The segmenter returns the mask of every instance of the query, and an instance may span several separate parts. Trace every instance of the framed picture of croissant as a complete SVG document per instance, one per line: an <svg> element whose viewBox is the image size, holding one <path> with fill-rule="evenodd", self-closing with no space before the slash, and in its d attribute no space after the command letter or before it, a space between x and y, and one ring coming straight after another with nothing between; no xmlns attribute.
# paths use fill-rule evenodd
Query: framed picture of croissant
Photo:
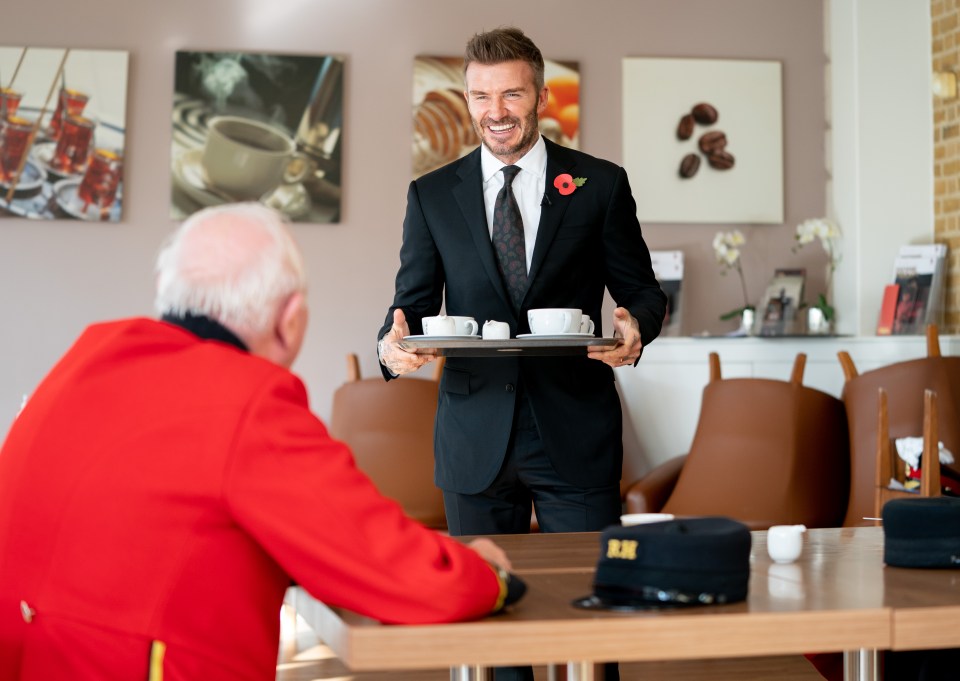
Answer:
<svg viewBox="0 0 960 681"><path fill-rule="evenodd" d="M463 57L418 56L414 59L412 165L413 179L467 154L478 146L479 140L473 129L464 94ZM579 64L575 62L562 62L545 60L544 79L549 91L547 108L540 118L540 130L545 137L570 148L579 149L580 112L579 93L580 85Z"/></svg>
<svg viewBox="0 0 960 681"><path fill-rule="evenodd" d="M781 65L780 61L750 60L647 58L623 59L623 158L637 202L639 220L650 223L783 223L783 154Z"/></svg>

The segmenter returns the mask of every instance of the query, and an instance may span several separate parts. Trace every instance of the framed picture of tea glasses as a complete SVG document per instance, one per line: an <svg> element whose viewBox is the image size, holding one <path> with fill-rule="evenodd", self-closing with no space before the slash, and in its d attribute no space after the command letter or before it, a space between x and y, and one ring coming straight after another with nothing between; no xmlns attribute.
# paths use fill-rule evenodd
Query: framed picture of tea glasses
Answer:
<svg viewBox="0 0 960 681"><path fill-rule="evenodd" d="M123 161L125 153L128 53L124 51L59 48L0 47L0 212L31 219L70 219L117 222L121 218L123 202Z"/></svg>

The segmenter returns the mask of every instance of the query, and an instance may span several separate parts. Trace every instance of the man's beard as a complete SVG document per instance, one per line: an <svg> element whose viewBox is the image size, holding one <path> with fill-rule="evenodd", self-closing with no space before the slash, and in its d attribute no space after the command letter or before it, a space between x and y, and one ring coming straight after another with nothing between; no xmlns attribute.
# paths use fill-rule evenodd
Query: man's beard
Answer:
<svg viewBox="0 0 960 681"><path fill-rule="evenodd" d="M474 122L475 129L483 144L496 156L510 157L523 154L533 146L539 134L538 119L534 109L522 120L527 124L523 129L523 135L515 144L509 145L498 142L494 139L492 140L482 132L487 129L485 124L478 127ZM508 119L499 121L498 124L509 123L520 123L519 119L512 117Z"/></svg>

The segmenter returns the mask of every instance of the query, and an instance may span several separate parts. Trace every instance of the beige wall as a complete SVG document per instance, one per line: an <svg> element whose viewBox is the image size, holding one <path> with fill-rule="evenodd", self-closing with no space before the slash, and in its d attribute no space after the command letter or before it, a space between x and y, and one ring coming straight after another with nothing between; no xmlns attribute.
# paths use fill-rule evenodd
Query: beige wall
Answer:
<svg viewBox="0 0 960 681"><path fill-rule="evenodd" d="M366 375L375 372L374 336L391 298L410 163L411 62L415 54L459 54L466 39L475 31L511 23L526 29L549 58L580 61L582 78L582 149L621 162L621 59L626 56L697 57L775 59L783 62L785 225L643 225L651 248L684 250L687 258L685 332L730 330L732 323L718 322L716 314L741 304L737 280L719 275L709 243L717 229L742 228L749 238L743 261L751 295L758 299L774 266L807 266L813 295L822 289L823 258L816 247L792 255L793 227L802 219L825 214L823 9L820 3L785 0L584 0L453 2L446 0L169 0L162 2L34 0L6 6L0 30L1 45L122 49L130 52L125 218L120 224L99 225L68 221L41 222L0 218L0 423L5 421L74 337L91 320L151 313L151 263L160 240L174 226L168 217L170 120L174 52L179 49L333 53L346 55L343 221L337 225L298 225L294 230L307 255L310 273L312 326L297 370L308 382L316 412L326 417L333 389L345 378L345 353L359 351Z"/></svg>

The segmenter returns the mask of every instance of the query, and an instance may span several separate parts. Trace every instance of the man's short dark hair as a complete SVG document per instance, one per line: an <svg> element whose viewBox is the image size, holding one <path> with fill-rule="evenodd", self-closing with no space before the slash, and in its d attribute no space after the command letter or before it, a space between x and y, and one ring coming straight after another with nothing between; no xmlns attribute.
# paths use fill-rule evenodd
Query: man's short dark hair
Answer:
<svg viewBox="0 0 960 681"><path fill-rule="evenodd" d="M471 63L477 63L485 65L494 65L509 61L523 61L529 64L533 71L535 85L538 93L544 88L544 61L539 48L520 29L513 27L502 27L487 32L475 34L467 43L464 59L464 74Z"/></svg>

